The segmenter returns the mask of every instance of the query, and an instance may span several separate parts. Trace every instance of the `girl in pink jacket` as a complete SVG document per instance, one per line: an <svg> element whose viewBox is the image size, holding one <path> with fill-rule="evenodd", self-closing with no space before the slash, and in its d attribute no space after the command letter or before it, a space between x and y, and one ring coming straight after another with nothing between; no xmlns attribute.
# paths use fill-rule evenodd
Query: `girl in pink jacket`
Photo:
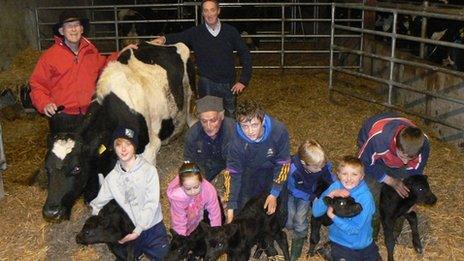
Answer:
<svg viewBox="0 0 464 261"><path fill-rule="evenodd" d="M211 227L221 226L221 212L216 190L213 185L206 180L202 178L199 167L194 163L186 162L179 168L179 174L168 184L167 194L170 204L171 222L171 226L174 231L181 235L187 236L194 231L203 218L205 208L208 212Z"/></svg>

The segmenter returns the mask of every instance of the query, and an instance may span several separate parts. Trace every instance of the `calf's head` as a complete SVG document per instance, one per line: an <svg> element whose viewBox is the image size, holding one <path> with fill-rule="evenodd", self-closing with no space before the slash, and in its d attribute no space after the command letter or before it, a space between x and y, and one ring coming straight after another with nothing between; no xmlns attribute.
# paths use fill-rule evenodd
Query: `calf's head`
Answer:
<svg viewBox="0 0 464 261"><path fill-rule="evenodd" d="M232 238L235 238L238 231L238 225L233 223L228 224L221 227L210 227L206 224L202 222L201 224L202 228L205 232L205 236L206 250L205 260L216 260L230 248L229 244Z"/></svg>
<svg viewBox="0 0 464 261"><path fill-rule="evenodd" d="M76 242L84 245L100 243L114 243L133 231L135 227L130 219L124 211L119 207L115 201L112 201L103 208L97 216L92 216L88 218L83 227L76 237Z"/></svg>
<svg viewBox="0 0 464 261"><path fill-rule="evenodd" d="M353 217L357 215L362 211L362 207L361 204L355 202L355 200L350 196L346 197L336 197L332 198L328 197L324 197L324 201L328 206L332 206L334 210L334 214L337 216L342 217Z"/></svg>
<svg viewBox="0 0 464 261"><path fill-rule="evenodd" d="M428 176L424 175L414 175L403 180L404 184L409 188L410 192L410 196L414 197L416 199L416 203L421 204L432 205L436 203L437 199L437 198L431 190L428 181Z"/></svg>
<svg viewBox="0 0 464 261"><path fill-rule="evenodd" d="M165 257L164 259L168 261L174 261L186 259L189 255L189 250L190 252L189 246L188 237L179 234L172 229L170 230L172 237L170 244L170 248L168 253Z"/></svg>

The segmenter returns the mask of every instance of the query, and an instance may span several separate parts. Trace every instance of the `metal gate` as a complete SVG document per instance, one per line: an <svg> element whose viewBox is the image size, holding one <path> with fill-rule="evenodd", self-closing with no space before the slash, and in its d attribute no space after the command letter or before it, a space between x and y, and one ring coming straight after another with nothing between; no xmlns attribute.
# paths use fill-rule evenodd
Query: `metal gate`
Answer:
<svg viewBox="0 0 464 261"><path fill-rule="evenodd" d="M426 10L428 9L409 10L393 8L355 4L332 4L330 69L329 76L329 91L338 93L381 105L421 117L428 122L433 122L454 129L451 135L446 136L441 133L444 140L455 140L464 138L464 121L449 119L463 112L464 107L463 91L454 95L450 95L451 89L457 90L463 88L462 79L464 79L464 73L444 67L431 64L420 60L406 59L398 56L397 40L407 40L421 43L421 54L425 43L455 48L464 49L464 45L452 42L439 41L397 33L396 26L392 26L392 33L366 29L363 22L360 26L341 25L333 16L339 8L347 8L360 11L363 18L366 12L385 12L393 14L393 25L397 25L398 15L403 14L420 16L426 18L436 18L460 21L464 21L464 16L458 14L442 13L434 9L434 13ZM404 71L406 67L421 68L430 71L423 78L437 72L462 78L458 85L436 90L426 90L412 86L414 81L421 80L420 77L406 81L399 80L398 72ZM384 101L366 97L366 92L359 96L354 90L335 87L335 72L364 78L388 86L388 91ZM414 110L401 104L395 104L395 92L411 92L410 96L417 94L424 96L415 100L416 104L421 101L425 103L433 100L438 105L442 104L448 108L441 113L434 109L435 113L425 104L424 110ZM365 50L366 35L387 37L391 41L389 55L383 55ZM334 42L339 31L360 33L364 38L358 48L348 47ZM385 78L366 73L363 69L363 59L371 59L384 61L388 70ZM334 56L335 52L340 52L358 57L358 70L343 69L337 62ZM423 25L422 30L426 29Z"/></svg>
<svg viewBox="0 0 464 261"><path fill-rule="evenodd" d="M306 1L293 0L288 3L221 3L221 21L234 24L241 23L254 23L258 29L255 34L242 35L243 38L259 39L261 45L255 50L251 50L253 57L253 68L278 69L302 68L309 69L329 69L330 37L330 3L320 3L316 0ZM188 27L201 23L201 16L200 3L194 2L183 2L185 3L162 4L86 6L40 7L35 10L37 30L38 45L40 50L44 49L52 44L50 28L56 21L59 13L65 9L73 9L84 11L90 19L91 33L87 36L94 42L98 49L104 53L122 49L122 41L133 37L119 35L120 27L125 24L134 23L154 24L159 23L179 23ZM149 8L156 10L175 11L174 15L166 19L136 20L129 20L123 21L118 19L118 14L121 10L141 7ZM225 9L236 10L228 13L239 13L242 8L252 9L253 17L243 17L239 18L235 15L223 17ZM361 33L352 33L336 35L337 38L360 42ZM346 17L336 20L340 22L361 22L361 18ZM143 39L152 39L153 35L137 37ZM357 64L353 66L343 66L344 69L357 68Z"/></svg>

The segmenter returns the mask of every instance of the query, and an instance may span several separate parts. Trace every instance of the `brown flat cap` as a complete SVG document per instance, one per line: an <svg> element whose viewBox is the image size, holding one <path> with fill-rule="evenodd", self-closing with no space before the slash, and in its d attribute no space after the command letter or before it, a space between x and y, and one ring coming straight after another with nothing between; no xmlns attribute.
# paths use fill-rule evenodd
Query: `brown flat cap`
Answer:
<svg viewBox="0 0 464 261"><path fill-rule="evenodd" d="M196 101L197 113L201 113L209 111L217 111L219 112L224 110L223 105L223 99L219 97L213 96L208 95Z"/></svg>

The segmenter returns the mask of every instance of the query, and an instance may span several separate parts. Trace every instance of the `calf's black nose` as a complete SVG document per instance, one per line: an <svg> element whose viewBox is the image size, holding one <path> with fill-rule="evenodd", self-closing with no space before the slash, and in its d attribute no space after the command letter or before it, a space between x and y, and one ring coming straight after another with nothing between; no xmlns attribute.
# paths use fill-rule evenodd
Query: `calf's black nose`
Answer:
<svg viewBox="0 0 464 261"><path fill-rule="evenodd" d="M59 206L54 206L44 205L42 213L44 218L51 221L56 221L61 219L63 211L61 207Z"/></svg>

